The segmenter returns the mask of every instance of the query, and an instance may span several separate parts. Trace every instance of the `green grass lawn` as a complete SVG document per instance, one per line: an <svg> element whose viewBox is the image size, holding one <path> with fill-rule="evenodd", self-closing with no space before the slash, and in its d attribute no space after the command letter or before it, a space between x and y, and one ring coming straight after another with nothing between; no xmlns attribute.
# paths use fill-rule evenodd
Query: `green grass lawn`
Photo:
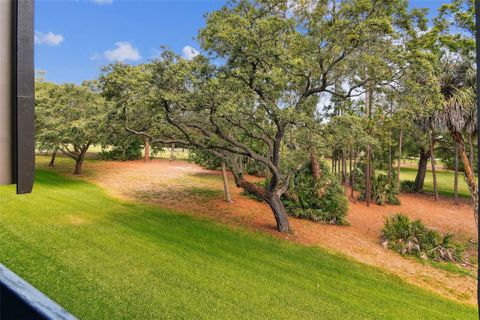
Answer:
<svg viewBox="0 0 480 320"><path fill-rule="evenodd" d="M454 171L448 170L441 170L437 172L437 181L439 194L454 197ZM459 197L468 198L470 197L470 193L466 182L465 181L463 172L459 172L458 187ZM405 167L401 168L400 177L401 180L409 180L414 181L417 173L417 168L412 168ZM424 191L434 193L433 184L433 177L431 171L429 170L425 178L424 187Z"/></svg>
<svg viewBox="0 0 480 320"><path fill-rule="evenodd" d="M33 195L15 196L13 187L0 187L0 261L82 319L410 319L477 319L476 309L453 302L405 283L395 276L315 248L297 245L268 236L232 229L209 221L197 219L154 207L122 202L110 197L96 185L63 177L50 171L39 170Z"/></svg>
<svg viewBox="0 0 480 320"><path fill-rule="evenodd" d="M450 170L445 170L441 169L437 171L437 181L439 194L442 195L452 197L454 196L454 171ZM412 167L401 167L400 174L400 180L403 181L407 180L414 181L417 173L417 167L418 161L413 161L411 160L406 163ZM464 172L459 172L458 187L459 197L466 198L470 198L470 193L466 182L464 178ZM424 191L430 193L434 193L433 186L433 177L430 169L427 169L427 174L425 178L424 187ZM331 168L331 159L324 159L328 166ZM441 168L441 164L438 160L437 163L438 167Z"/></svg>

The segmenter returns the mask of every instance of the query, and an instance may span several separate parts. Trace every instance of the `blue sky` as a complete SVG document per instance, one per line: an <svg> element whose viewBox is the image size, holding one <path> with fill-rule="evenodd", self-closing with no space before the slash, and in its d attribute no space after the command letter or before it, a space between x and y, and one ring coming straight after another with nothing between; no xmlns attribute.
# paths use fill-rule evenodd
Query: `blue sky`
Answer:
<svg viewBox="0 0 480 320"><path fill-rule="evenodd" d="M46 0L36 0L35 33L36 31L35 59L36 69L45 71L47 80L60 83L65 82L77 82L95 78L102 66L114 61L121 61L127 63L139 63L147 61L158 55L161 45L165 45L180 54L191 55L200 48L194 39L199 29L204 25L204 14L219 8L226 2L221 0L173 0L169 1L83 0L60 1ZM439 0L411 0L411 7L427 7L434 10L445 1Z"/></svg>

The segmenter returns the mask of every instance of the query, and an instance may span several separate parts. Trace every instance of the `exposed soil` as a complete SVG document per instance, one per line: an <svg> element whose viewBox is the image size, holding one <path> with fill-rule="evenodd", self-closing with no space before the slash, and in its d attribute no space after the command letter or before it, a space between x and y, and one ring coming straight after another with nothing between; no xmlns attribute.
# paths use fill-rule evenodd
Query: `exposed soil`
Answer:
<svg viewBox="0 0 480 320"><path fill-rule="evenodd" d="M430 195L400 195L402 205L398 206L382 206L372 205L367 208L363 202L351 203L348 218L351 226L331 226L304 220L291 218L291 224L294 230L293 234L280 234L275 229L275 221L269 207L263 203L241 195L241 189L235 187L231 179L231 190L234 203L228 205L223 199L221 173L203 169L196 165L181 161L155 160L147 164L142 161L122 162L85 162L85 178L98 184L105 188L112 194L122 198L150 203L200 216L207 217L229 224L269 233L282 238L308 245L316 245L373 266L382 268L399 276L409 282L464 303L476 304L476 279L471 277L439 269L411 258L407 258L383 248L379 243L379 236L386 216L400 212L406 214L414 219L420 219L429 227L454 234L463 240L476 239L476 230L472 210L466 201L455 207L450 199L443 198L436 202Z"/></svg>

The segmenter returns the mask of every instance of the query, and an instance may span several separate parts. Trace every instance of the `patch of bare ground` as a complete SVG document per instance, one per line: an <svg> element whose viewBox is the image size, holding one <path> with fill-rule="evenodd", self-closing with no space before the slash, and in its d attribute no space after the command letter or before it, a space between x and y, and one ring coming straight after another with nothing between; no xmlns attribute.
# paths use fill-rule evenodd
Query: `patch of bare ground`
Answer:
<svg viewBox="0 0 480 320"><path fill-rule="evenodd" d="M142 161L120 162L85 162L86 179L97 183L113 195L126 199L139 201L185 212L198 216L211 218L225 223L271 234L277 237L307 245L319 246L335 253L339 253L363 263L384 269L402 278L411 283L464 303L476 304L476 278L443 270L385 249L379 243L379 238L385 217L400 212L406 214L414 219L421 219L429 227L444 232L450 232L465 240L476 238L476 230L471 207L466 202L457 206L453 205L451 200L443 198L436 203L430 195L401 195L401 206L380 206L374 205L367 207L362 202L350 203L348 218L351 226L332 226L291 218L291 222L294 232L290 234L280 234L275 229L275 223L272 213L266 204L241 195L241 189L235 187L231 179L231 189L234 203L228 205L223 199L223 187L220 173L203 169L196 165L181 161L155 160L147 164Z"/></svg>

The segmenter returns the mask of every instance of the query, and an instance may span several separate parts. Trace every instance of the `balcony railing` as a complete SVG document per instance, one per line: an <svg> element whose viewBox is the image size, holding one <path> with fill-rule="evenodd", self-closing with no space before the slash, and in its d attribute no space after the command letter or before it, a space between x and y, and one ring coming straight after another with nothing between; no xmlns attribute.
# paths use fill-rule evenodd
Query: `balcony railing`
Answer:
<svg viewBox="0 0 480 320"><path fill-rule="evenodd" d="M24 280L4 266L0 264L0 320L75 320L76 318Z"/></svg>

